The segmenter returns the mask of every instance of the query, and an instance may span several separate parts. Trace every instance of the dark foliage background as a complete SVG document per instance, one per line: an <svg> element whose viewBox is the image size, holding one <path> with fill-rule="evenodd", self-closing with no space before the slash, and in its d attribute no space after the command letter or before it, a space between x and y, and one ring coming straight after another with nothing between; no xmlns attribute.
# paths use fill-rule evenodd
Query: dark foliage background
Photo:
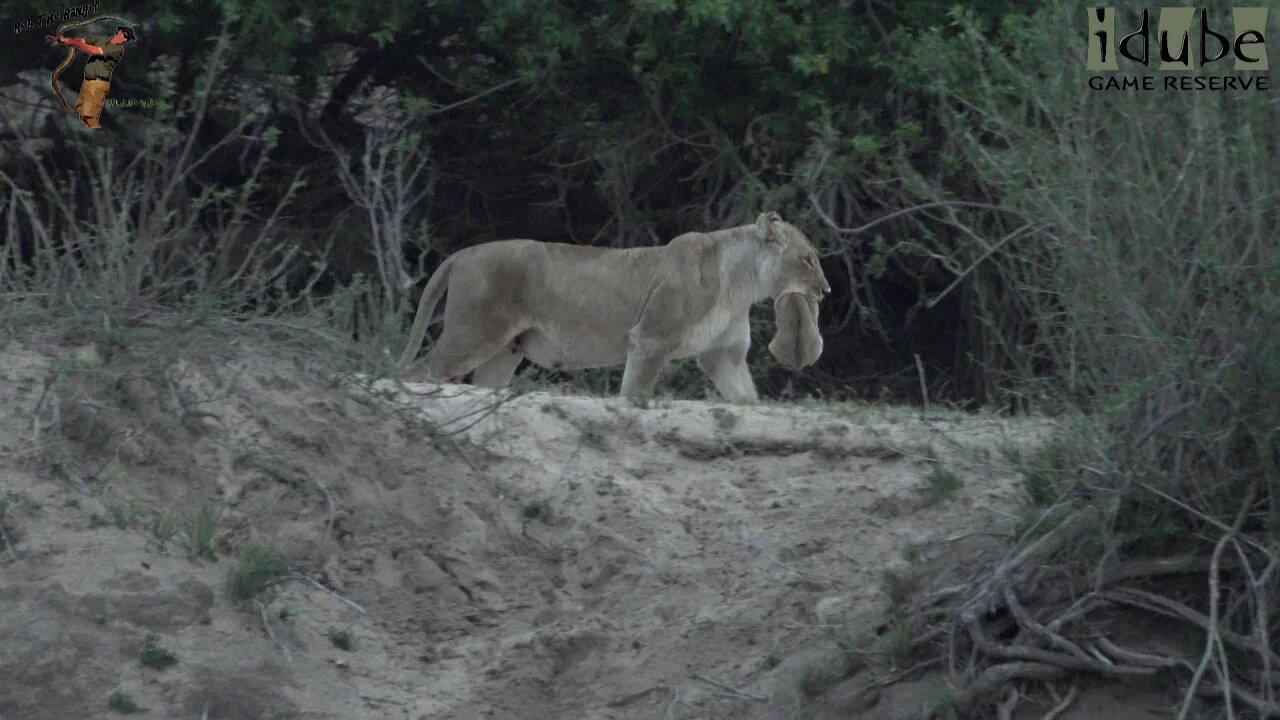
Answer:
<svg viewBox="0 0 1280 720"><path fill-rule="evenodd" d="M905 213L861 233L838 232L922 203L919 176L963 191L973 185L944 154L946 139L922 79L902 72L922 33L934 27L953 37L949 3L926 0L899 3L736 0L605 2L439 0L432 2L125 2L97 9L136 21L141 37L115 76L112 99L193 99L213 74L206 113L173 126L212 154L185 182L240 186L253 172L246 155L261 148L264 131L280 131L268 166L258 175L251 200L255 208L275 206L297 173L307 183L281 211L292 238L312 246L335 229L322 288L375 270L375 242L345 188L333 180L338 151L357 155L366 147L371 113L397 106L403 127L429 149L420 181L431 191L400 220L429 229L429 244L404 249L409 263L429 268L460 246L515 236L615 246L663 243L681 232L743 224L765 209L777 209L821 244L836 292L823 308L828 350L816 370L795 377L754 357L766 395L782 391L921 400L920 368L933 399L976 404L998 399L1004 384L985 375L971 349L985 341L958 291L927 308L923 304L956 279L953 267L937 257L962 241L941 207ZM44 27L7 40L2 83L22 82L36 92L6 91L6 108L25 114L22 133L55 141L45 157L64 165L86 146L138 151L146 126L162 120L150 107L107 108L105 134L88 135L55 108L46 77L63 52L42 45ZM977 20L989 22L1026 7L1020 3L984 2ZM5 2L3 16L24 19L55 8L35 3ZM63 76L73 103L81 64ZM212 60L221 32L228 46L217 65Z"/></svg>

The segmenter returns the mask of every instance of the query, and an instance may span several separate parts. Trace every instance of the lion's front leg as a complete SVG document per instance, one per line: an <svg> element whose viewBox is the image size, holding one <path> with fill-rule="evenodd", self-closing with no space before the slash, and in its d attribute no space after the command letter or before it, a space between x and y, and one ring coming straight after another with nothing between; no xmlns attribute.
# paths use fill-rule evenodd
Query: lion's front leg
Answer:
<svg viewBox="0 0 1280 720"><path fill-rule="evenodd" d="M698 355L698 365L711 380L716 390L726 401L734 403L758 403L758 395L746 361L746 346L719 348Z"/></svg>
<svg viewBox="0 0 1280 720"><path fill-rule="evenodd" d="M622 378L620 392L622 396L637 400L643 400L652 396L654 388L667 362L665 355L648 355L633 351L628 354Z"/></svg>

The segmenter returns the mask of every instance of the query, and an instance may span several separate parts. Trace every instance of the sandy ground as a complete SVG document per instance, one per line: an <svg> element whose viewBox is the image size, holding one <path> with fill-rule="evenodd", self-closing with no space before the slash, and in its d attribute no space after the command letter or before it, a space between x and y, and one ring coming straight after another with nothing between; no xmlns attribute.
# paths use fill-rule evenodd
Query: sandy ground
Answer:
<svg viewBox="0 0 1280 720"><path fill-rule="evenodd" d="M886 567L901 565L906 545L942 549L951 540L1010 528L1018 485L1000 449L1033 443L1044 423L955 414L928 417L904 408L659 401L644 410L615 398L498 394L467 387L340 381L250 344L193 348L157 357L12 342L0 349L0 472L6 542L0 549L0 719L121 717L107 701L119 689L141 706L138 718L233 720L297 719L798 718L823 713L800 689L815 667L834 662L828 625L853 635L875 630L888 603L879 578ZM227 588L227 575L250 543L276 545L292 559L295 572L252 601L234 601ZM217 561L190 558L181 529L162 542L166 518L182 529L202 503L217 508ZM138 661L148 636L177 655L176 665L159 671ZM927 477L939 464L963 482L955 497L937 500ZM341 650L328 636L349 629L355 646Z"/></svg>

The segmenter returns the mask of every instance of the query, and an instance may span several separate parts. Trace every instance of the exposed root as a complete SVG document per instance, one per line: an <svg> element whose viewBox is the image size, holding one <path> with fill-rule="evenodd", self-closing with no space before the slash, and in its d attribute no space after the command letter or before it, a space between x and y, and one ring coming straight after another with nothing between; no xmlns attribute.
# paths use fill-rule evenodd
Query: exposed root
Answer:
<svg viewBox="0 0 1280 720"><path fill-rule="evenodd" d="M946 661L955 695L952 707L960 717L1014 717L1015 709L1035 695L1035 686L1043 686L1053 705L1043 717L1052 720L1063 714L1077 698L1075 682L1063 697L1051 681L1083 675L1105 678L1149 677L1166 674L1185 685L1179 718L1191 716L1194 698L1217 696L1224 700L1227 716L1280 717L1280 655L1274 647L1275 572L1280 571L1280 561L1260 543L1246 539L1240 529L1254 507L1253 489L1241 503L1236 523L1218 537L1210 555L1106 562L1090 571L1078 568L1047 581L1046 566L1061 566L1071 557L1083 532L1096 525L1098 513L1087 508L1057 515L1066 518L1036 537L1025 537L1002 563L976 570L970 582L919 595L908 607L916 651ZM1196 627L1205 634L1203 653L1195 660L1172 654L1126 648L1111 635L1102 615L1118 610L1148 611ZM1199 575L1207 579L1206 615L1188 603L1130 583L1150 583L1172 575Z"/></svg>

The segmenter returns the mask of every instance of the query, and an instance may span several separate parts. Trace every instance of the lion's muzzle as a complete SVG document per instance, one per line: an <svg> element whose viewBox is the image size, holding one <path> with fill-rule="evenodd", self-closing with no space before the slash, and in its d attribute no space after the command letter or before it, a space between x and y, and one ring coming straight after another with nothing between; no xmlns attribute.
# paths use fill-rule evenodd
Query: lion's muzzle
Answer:
<svg viewBox="0 0 1280 720"><path fill-rule="evenodd" d="M777 297L774 301L776 334L768 346L770 353L783 365L797 370L813 364L820 357L823 347L823 341L818 328L818 298L812 295L798 292L789 292Z"/></svg>

